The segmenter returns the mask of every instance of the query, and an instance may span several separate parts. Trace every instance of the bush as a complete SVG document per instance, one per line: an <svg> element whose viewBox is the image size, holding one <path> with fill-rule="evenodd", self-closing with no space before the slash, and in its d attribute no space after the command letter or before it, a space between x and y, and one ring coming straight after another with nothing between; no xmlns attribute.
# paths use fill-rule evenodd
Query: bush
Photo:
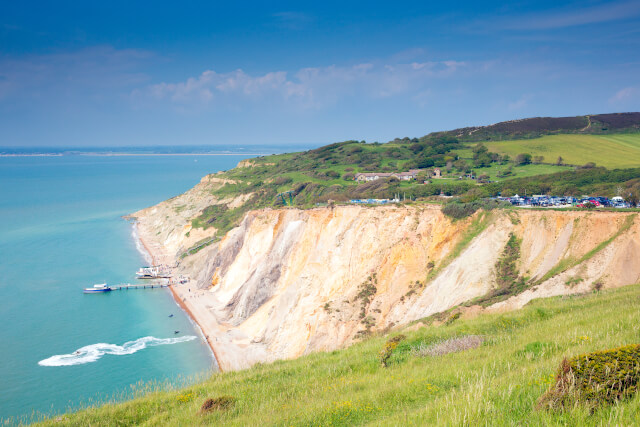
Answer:
<svg viewBox="0 0 640 427"><path fill-rule="evenodd" d="M290 183L294 180L290 177L284 176L278 176L280 177L276 177L273 181L273 185L274 184L278 186Z"/></svg>
<svg viewBox="0 0 640 427"><path fill-rule="evenodd" d="M394 351L397 347L399 342L405 339L405 335L400 334L396 336L389 339L385 344L383 348L380 352L380 362L382 367L388 367L388 362Z"/></svg>
<svg viewBox="0 0 640 427"><path fill-rule="evenodd" d="M205 401L201 407L200 411L201 415L215 411L219 411L228 409L235 403L236 399L230 396L221 396L214 398L209 398Z"/></svg>
<svg viewBox="0 0 640 427"><path fill-rule="evenodd" d="M532 160L532 156L530 154L526 153L521 153L516 156L515 160L515 164L518 165L526 165L531 164Z"/></svg>
<svg viewBox="0 0 640 427"><path fill-rule="evenodd" d="M479 209L483 209L487 211L500 207L505 207L512 206L508 203L489 199L482 199L466 203L462 203L458 200L448 203L442 208L442 212L449 217L455 219L461 219L472 215Z"/></svg>
<svg viewBox="0 0 640 427"><path fill-rule="evenodd" d="M538 407L544 409L558 409L571 408L577 403L582 403L593 409L603 404L613 404L617 401L634 395L637 391L638 384L640 380L640 345L634 344L613 349L584 354L568 359L563 360L558 371L555 384L539 400Z"/></svg>

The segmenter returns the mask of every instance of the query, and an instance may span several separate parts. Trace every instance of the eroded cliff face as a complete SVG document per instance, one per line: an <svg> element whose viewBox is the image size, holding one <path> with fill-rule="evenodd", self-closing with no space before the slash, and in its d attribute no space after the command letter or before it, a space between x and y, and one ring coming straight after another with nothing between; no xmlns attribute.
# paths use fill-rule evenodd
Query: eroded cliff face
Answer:
<svg viewBox="0 0 640 427"><path fill-rule="evenodd" d="M587 291L595 286L614 287L638 282L640 275L639 221L633 213L599 212L514 211L479 212L469 219L453 222L444 216L437 205L417 207L390 206L373 208L350 206L304 210L290 209L252 211L218 243L184 259L178 268L193 279L188 289L177 289L210 338L222 369L241 369L257 362L296 357L313 351L330 350L347 345L366 332L395 327L437 313L486 294L496 286L495 265L512 233L521 241L518 268L521 275L529 278L531 289L492 306L487 310L504 310L518 308L534 298ZM188 215L168 225L161 217L166 214L162 205L137 214L146 236L174 257L185 244L185 230L189 229Z"/></svg>

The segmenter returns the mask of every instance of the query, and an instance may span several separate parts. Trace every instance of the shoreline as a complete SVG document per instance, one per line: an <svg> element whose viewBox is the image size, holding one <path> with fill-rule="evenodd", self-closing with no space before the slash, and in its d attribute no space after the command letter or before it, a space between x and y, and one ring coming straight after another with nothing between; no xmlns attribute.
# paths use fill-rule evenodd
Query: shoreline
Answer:
<svg viewBox="0 0 640 427"><path fill-rule="evenodd" d="M208 335L206 335L205 330L201 324L193 313L184 302L174 288L174 284L170 284L168 287L176 304L182 309L197 326L210 349L217 367L220 372L224 372L219 362L219 358L215 349ZM150 256L152 261L152 265L156 265L156 255L152 252L139 231L139 223L136 219L133 225L136 229L136 236L144 249Z"/></svg>
<svg viewBox="0 0 640 427"><path fill-rule="evenodd" d="M80 153L76 154L52 153L24 154L18 153L12 154L0 154L0 157L75 157L79 156L90 157L107 157L130 156L267 156L267 153Z"/></svg>

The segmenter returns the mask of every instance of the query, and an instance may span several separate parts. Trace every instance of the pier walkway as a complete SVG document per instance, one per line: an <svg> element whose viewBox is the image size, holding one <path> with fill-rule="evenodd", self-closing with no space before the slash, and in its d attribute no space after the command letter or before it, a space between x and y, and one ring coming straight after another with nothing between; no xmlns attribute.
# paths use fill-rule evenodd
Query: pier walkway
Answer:
<svg viewBox="0 0 640 427"><path fill-rule="evenodd" d="M161 288L168 287L170 283L156 284L158 283L150 284L142 284L138 285L134 284L130 284L126 283L128 284L121 284L110 286L108 287L114 290L123 290L136 289L157 288Z"/></svg>

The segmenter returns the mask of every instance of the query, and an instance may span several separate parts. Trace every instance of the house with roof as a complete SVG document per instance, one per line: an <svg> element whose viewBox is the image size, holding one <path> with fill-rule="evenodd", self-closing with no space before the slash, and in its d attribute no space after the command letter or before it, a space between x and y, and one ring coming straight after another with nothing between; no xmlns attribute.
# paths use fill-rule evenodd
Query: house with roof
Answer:
<svg viewBox="0 0 640 427"><path fill-rule="evenodd" d="M376 172L374 173L359 173L355 174L355 180L361 182L366 182L373 181L384 178L396 178L403 181L407 181L414 180L421 171L420 169L413 169L407 172L389 173Z"/></svg>

